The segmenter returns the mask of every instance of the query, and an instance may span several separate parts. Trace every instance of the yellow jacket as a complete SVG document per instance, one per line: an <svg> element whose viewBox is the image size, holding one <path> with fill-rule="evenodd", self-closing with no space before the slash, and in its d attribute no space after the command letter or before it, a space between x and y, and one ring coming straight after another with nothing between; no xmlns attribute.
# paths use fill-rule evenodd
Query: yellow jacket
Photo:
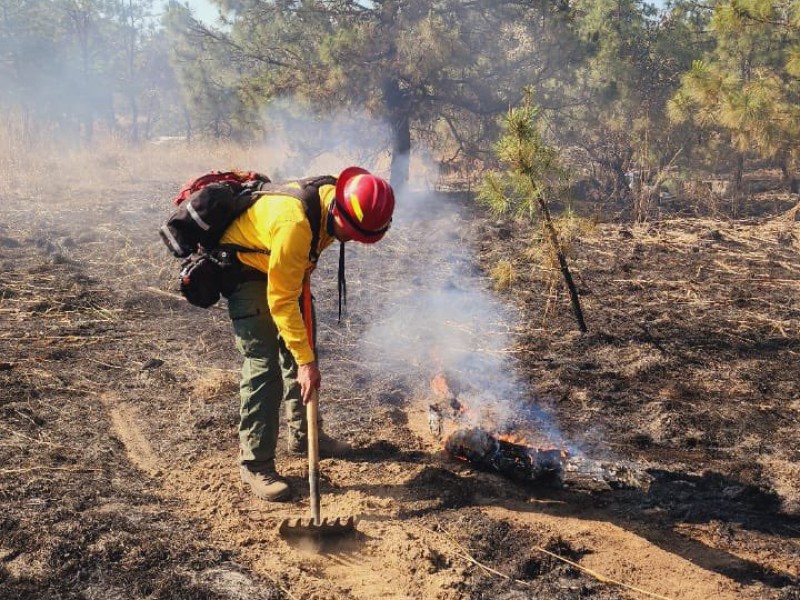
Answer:
<svg viewBox="0 0 800 600"><path fill-rule="evenodd" d="M299 365L310 363L315 359L300 312L299 302L305 273L310 266L309 255L312 237L310 223L306 217L300 200L289 195L265 195L257 200L254 205L237 218L220 239L220 244L234 244L249 248L270 251L269 255L258 253L239 253L238 258L242 263L267 274L267 301L271 315L283 340ZM328 209L334 200L335 185L323 185L320 189L322 212L319 252L328 247L335 240L326 229Z"/></svg>

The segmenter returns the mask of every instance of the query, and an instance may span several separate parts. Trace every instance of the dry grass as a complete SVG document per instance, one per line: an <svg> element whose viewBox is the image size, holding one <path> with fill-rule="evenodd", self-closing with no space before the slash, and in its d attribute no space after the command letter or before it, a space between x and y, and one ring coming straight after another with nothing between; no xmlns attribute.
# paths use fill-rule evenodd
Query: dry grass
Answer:
<svg viewBox="0 0 800 600"><path fill-rule="evenodd" d="M197 524L263 573L291 572L275 557L258 510L233 486L238 362L224 310L198 311L179 303L164 287L176 266L155 234L173 187L202 169L239 165L275 172L274 163L258 150L206 145L134 149L109 141L90 151L60 154L51 148L17 157L27 169L22 183L46 190L57 174L67 174L59 202L16 190L17 203L1 203L0 238L5 277L0 286L0 335L5 353L0 359L0 453L6 484L0 491L11 518L0 523L13 537L3 545L20 557L0 560L9 570L41 559L44 568L18 581L43 594L113 596L112 592L81 589L82 574L104 578L121 589L160 581L174 597L209 597L173 576L219 561L204 551ZM516 519L545 519L614 566L599 571L640 585L643 568L674 579L691 557L699 561L697 585L725 564L745 597L764 597L764 566L796 557L796 534L777 528L790 517L773 513L767 492L729 497L744 485L773 487L791 511L798 496L794 420L798 410L795 376L797 313L796 223L783 220L757 224L683 220L624 228L605 226L574 241L575 270L593 303L589 336L572 335L570 315L548 297L549 272L524 262L529 239L493 236L486 241L503 279L515 278L513 300L527 305L517 347L508 349L471 333L495 337L503 330L453 316L447 326L469 330L473 353L514 354L567 436L602 442L622 454L669 470L670 477L645 498L622 493L604 496L605 512L576 496L565 504L582 521L579 528L552 503L537 501L536 511L513 511ZM461 506L469 480L417 451L427 447L406 419L415 382L428 386L429 355L421 353L390 375L380 352L363 335L368 325L429 288L449 285L454 245L447 235L430 247L434 232L452 230L453 214L434 205L412 226L398 226L377 249L355 249L348 259L350 310L341 326L335 323L335 259L318 272L320 324L327 424L365 452L353 461L330 462L335 495L402 516L401 541L383 534L369 556L409 556L407 531L432 522L420 507L435 506L445 525L468 536L458 541L484 566L505 574L512 559L522 566L541 565L522 552L547 548L549 562L582 561L518 530L506 538L502 521L482 517L484 506ZM736 523L735 538L718 540L719 549L696 543L687 557L677 552L689 543L672 535L688 516L702 524L712 518ZM476 478L481 497L523 506L531 502L529 491ZM498 597L507 592L472 573L452 572L459 593ZM183 515L150 509L155 486L166 482L182 500L177 509L196 519L183 527ZM566 573L549 567L524 580L556 590ZM431 561L408 559L422 587L439 585L424 570ZM86 196L91 183L114 180L116 197ZM632 538L648 559L632 563L624 542ZM109 409L100 396L107 389L119 395L125 407ZM392 346L416 343L405 321ZM546 329L535 327L543 308L559 312ZM585 537L585 518L603 528L597 536ZM124 428L135 423L151 446ZM398 473L397 480L383 479L385 465ZM570 598L571 590L554 591L547 598ZM484 285L478 278L458 280L458 285ZM303 460L297 460L291 476L301 478ZM163 461L164 476L154 468L153 454ZM675 557L655 566L652 555ZM424 264L426 278L409 276Z"/></svg>
<svg viewBox="0 0 800 600"><path fill-rule="evenodd" d="M177 141L159 144L147 142L134 146L116 136L98 137L90 147L83 147L76 141L60 141L47 138L31 139L18 128L6 123L0 130L0 187L13 197L31 199L49 199L60 202L65 198L58 192L66 189L73 198L82 194L96 195L116 190L133 189L144 181L181 183L203 172L214 169L241 168L259 170L272 174L286 167L286 159L281 154L280 149L240 145L224 141L200 140L189 143Z"/></svg>
<svg viewBox="0 0 800 600"><path fill-rule="evenodd" d="M510 288L518 277L516 270L512 262L504 259L500 261L492 267L490 275L494 283L494 288L499 291L506 290Z"/></svg>

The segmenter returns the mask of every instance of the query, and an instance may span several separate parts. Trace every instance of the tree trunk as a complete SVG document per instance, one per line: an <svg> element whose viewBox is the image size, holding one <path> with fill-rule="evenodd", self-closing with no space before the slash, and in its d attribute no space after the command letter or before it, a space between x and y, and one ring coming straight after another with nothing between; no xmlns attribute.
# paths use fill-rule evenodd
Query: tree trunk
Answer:
<svg viewBox="0 0 800 600"><path fill-rule="evenodd" d="M184 119L185 127L185 135L187 143L192 141L193 134L192 121L191 114L187 106L184 103L182 106L182 111Z"/></svg>
<svg viewBox="0 0 800 600"><path fill-rule="evenodd" d="M569 293L573 312L578 325L579 330L583 333L587 333L587 328L582 311L579 295L570 272L566 258L561 250L557 232L554 226L546 203L542 197L537 198L538 205L544 219L550 242L557 256L561 272Z"/></svg>
<svg viewBox="0 0 800 600"><path fill-rule="evenodd" d="M397 189L403 187L408 182L411 145L410 123L408 102L396 79L390 79L384 85L384 100L391 129L392 145L391 171L390 180L391 185Z"/></svg>
<svg viewBox="0 0 800 600"><path fill-rule="evenodd" d="M135 144L139 143L139 111L138 107L136 86L137 74L135 61L137 46L137 29L134 12L133 0L128 0L128 10L130 34L128 42L129 46L127 49L128 67L128 90L132 122L130 133L131 142Z"/></svg>
<svg viewBox="0 0 800 600"><path fill-rule="evenodd" d="M408 115L404 115L402 121L398 123L397 127L393 127L393 143L390 182L393 187L398 188L404 187L407 183L409 179L410 163L410 152L411 146L409 122Z"/></svg>
<svg viewBox="0 0 800 600"><path fill-rule="evenodd" d="M796 177L795 177L791 167L791 158L788 152L783 152L780 158L780 164L782 176L782 183L789 192L795 194L800 191L800 183Z"/></svg>
<svg viewBox="0 0 800 600"><path fill-rule="evenodd" d="M157 118L157 111L159 110L160 106L157 95L151 92L148 97L148 103L146 109L144 139L146 140L150 140L152 136L152 128L154 123Z"/></svg>
<svg viewBox="0 0 800 600"><path fill-rule="evenodd" d="M117 124L117 117L113 103L113 99L110 92L108 94L104 94L103 102L105 107L104 113L109 133L116 133L118 129Z"/></svg>
<svg viewBox="0 0 800 600"><path fill-rule="evenodd" d="M129 99L131 112L131 118L132 120L130 134L130 139L133 144L138 144L139 140L139 115L138 104L135 92L132 91Z"/></svg>
<svg viewBox="0 0 800 600"><path fill-rule="evenodd" d="M741 153L737 153L736 158L734 170L734 192L738 195L742 190L743 175L744 165L744 158Z"/></svg>
<svg viewBox="0 0 800 600"><path fill-rule="evenodd" d="M613 175L613 180L609 182L608 178L603 177L604 187L604 191L620 201L626 201L630 196L632 191L627 178L625 169L623 167L624 161L616 159L599 160L600 165Z"/></svg>

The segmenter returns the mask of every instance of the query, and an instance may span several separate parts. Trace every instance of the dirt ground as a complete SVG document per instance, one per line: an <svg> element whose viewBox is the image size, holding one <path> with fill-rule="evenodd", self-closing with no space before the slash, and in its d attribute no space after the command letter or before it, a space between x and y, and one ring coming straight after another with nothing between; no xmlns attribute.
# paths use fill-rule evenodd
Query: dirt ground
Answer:
<svg viewBox="0 0 800 600"><path fill-rule="evenodd" d="M192 308L173 292L177 266L156 235L181 178L132 183L108 197L75 186L56 196L45 193L4 195L0 205L0 598L438 599L507 600L542 598L799 599L800 595L800 227L779 211L739 220L665 216L640 225L600 223L574 246L573 266L590 332L577 334L566 297L525 251L530 233L518 225L485 219L463 196L429 195L424 213L402 212L384 244L348 251L348 316L336 324L335 250L316 273L325 427L355 447L347 457L322 460L322 514L361 516L357 536L335 544L289 543L276 535L282 518L307 514L306 461L285 454L282 440L277 461L295 489L292 503L271 505L252 498L237 479L238 360L225 310ZM436 360L421 353L398 369L384 369L370 330L400 311L397 289L406 290L405 300L446 287L481 291L506 311L510 345L501 349L515 384L542 418L549 419L574 454L633 466L649 476L650 487L556 488L518 483L449 458L425 424ZM501 259L514 264L512 287L495 295L486 273Z"/></svg>

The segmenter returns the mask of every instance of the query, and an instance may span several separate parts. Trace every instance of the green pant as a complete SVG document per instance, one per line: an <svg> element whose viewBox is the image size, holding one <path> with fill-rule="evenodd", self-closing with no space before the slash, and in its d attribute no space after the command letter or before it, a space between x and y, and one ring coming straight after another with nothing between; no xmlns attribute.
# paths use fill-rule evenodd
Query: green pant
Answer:
<svg viewBox="0 0 800 600"><path fill-rule="evenodd" d="M280 402L284 401L290 438L305 442L307 428L300 387L297 381L297 364L281 338L269 311L266 299L266 280L242 282L228 298L228 308L233 327L237 347L244 359L241 371L240 390L240 416L239 431L241 463L256 462L274 461L278 436Z"/></svg>

